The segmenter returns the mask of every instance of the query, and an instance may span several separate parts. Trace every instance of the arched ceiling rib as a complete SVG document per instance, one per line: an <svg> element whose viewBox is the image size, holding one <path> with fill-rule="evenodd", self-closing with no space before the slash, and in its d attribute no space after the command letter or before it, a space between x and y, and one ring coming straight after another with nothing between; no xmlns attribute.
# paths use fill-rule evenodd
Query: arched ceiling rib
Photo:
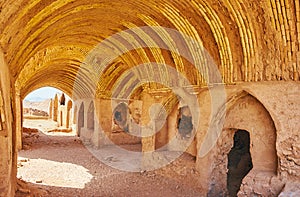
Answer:
<svg viewBox="0 0 300 197"><path fill-rule="evenodd" d="M2 0L0 4L0 45L3 50L12 75L17 87L25 94L37 87L52 85L58 87L71 94L78 70L88 54L97 44L114 34L127 29L145 26L158 26L170 28L184 33L199 42L213 58L222 76L222 81L228 84L243 81L288 80L299 80L300 64L300 51L299 47L300 39L300 14L299 1L287 0L276 1L234 0L209 1L199 0L184 1L160 0L129 0L125 1L115 0L19 0ZM125 36L124 41L136 40L135 45L137 49L119 57L109 64L114 70L109 77L97 84L105 90L114 87L114 82L128 78L128 69L142 63L153 62L160 64L157 75L166 80L172 80L163 64L170 64L179 72L193 80L193 85L199 85L205 82L198 73L186 68L190 66L187 60L174 51L167 51L157 47L147 48L138 46L143 42L148 44L153 43L164 42L168 47L168 40L175 39L167 32L146 32L141 30ZM177 45L181 44L195 61L203 63L205 59L195 46L185 42L177 42ZM93 85L83 84L79 87L83 93ZM152 76L155 74L150 66L143 74ZM206 73L205 66L199 70ZM118 47L122 47L121 43L115 42ZM133 77L132 82L136 83Z"/></svg>

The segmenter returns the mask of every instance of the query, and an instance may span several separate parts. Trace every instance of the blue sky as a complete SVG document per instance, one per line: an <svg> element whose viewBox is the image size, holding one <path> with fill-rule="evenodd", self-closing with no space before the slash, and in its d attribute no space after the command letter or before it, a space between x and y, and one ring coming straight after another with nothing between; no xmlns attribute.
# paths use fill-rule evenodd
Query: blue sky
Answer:
<svg viewBox="0 0 300 197"><path fill-rule="evenodd" d="M50 98L54 98L55 94L57 93L61 93L61 91L55 88L49 87L42 87L44 88L40 88L32 92L26 96L24 100L31 101L40 101L45 100Z"/></svg>

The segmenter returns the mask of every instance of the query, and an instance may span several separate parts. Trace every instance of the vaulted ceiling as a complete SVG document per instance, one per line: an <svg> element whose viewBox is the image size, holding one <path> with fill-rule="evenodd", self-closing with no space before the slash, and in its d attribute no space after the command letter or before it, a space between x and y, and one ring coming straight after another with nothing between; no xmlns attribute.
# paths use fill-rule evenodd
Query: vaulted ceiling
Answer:
<svg viewBox="0 0 300 197"><path fill-rule="evenodd" d="M3 51L17 90L23 96L40 87L51 86L61 89L69 95L84 96L74 92L74 82L80 78L86 79L96 83L97 89L100 93L116 88L116 83L125 87L136 85L138 79L158 80L158 83L175 85L178 77L174 77L169 71L173 68L188 79L190 85L200 86L211 81L204 74L211 72L206 70L208 59L204 52L210 56L220 73L222 82L228 84L246 81L291 80L299 81L300 65L300 9L298 0L266 0L260 1L250 0L148 0L16 0L1 0L0 5L0 45ZM88 67L95 68L90 64L96 59L96 65L108 64L103 69L92 73L88 72ZM77 92L84 92L95 84L79 83ZM106 62L105 57L113 53L111 61ZM136 67L143 64L150 66ZM182 35L186 35L191 41Z"/></svg>

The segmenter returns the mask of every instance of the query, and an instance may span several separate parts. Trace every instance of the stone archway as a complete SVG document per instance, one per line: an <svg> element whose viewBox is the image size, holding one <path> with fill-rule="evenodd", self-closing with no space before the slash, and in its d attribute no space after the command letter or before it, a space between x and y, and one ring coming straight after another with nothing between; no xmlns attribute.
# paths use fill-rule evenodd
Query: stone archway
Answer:
<svg viewBox="0 0 300 197"><path fill-rule="evenodd" d="M154 116L156 132L155 137L155 149L159 149L163 148L162 150L167 149L171 151L177 151L182 150L188 140L192 140L189 146L185 148L185 152L189 154L194 157L197 155L196 138L192 136L194 131L193 118L190 110L187 105L182 105L177 99L176 97L170 99L170 103L166 103L162 109L157 108L157 114ZM178 143L180 144L170 144L169 142L175 138L179 140ZM166 107L168 110L164 111Z"/></svg>
<svg viewBox="0 0 300 197"><path fill-rule="evenodd" d="M212 160L210 160L212 170L210 184L209 196L222 196L226 195L227 185L227 168L228 158L227 156L234 145L233 140L236 131L241 130L245 130L249 132L250 144L250 151L253 167L251 171L267 172L275 175L277 171L277 160L278 160L276 152L276 129L273 121L270 115L264 106L253 96L243 91L242 94L236 94L235 98L239 98L233 101L229 100L227 104L228 110L226 111L226 115L224 127L217 141L216 145L212 150Z"/></svg>
<svg viewBox="0 0 300 197"><path fill-rule="evenodd" d="M84 128L84 103L82 102L79 109L78 113L78 117L77 128L78 128L77 131L78 136L82 135L81 134L81 130L83 126Z"/></svg>
<svg viewBox="0 0 300 197"><path fill-rule="evenodd" d="M252 155L253 163L253 169L261 171L270 171L276 174L277 168L277 160L278 162L276 151L276 129L273 121L269 113L263 105L252 95L249 94L237 100L227 112L226 119L224 127L225 129L230 128L243 129L249 131L251 140L250 143L251 143L250 150Z"/></svg>

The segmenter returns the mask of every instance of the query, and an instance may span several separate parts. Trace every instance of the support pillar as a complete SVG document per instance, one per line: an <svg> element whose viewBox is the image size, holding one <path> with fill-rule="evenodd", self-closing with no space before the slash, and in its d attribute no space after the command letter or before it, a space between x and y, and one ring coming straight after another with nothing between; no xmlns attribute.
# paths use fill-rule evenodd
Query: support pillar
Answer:
<svg viewBox="0 0 300 197"><path fill-rule="evenodd" d="M50 99L49 106L49 118L52 119L53 119L53 101L54 100Z"/></svg>
<svg viewBox="0 0 300 197"><path fill-rule="evenodd" d="M53 104L53 120L56 121L58 120L58 97L56 93Z"/></svg>
<svg viewBox="0 0 300 197"><path fill-rule="evenodd" d="M16 131L16 146L17 150L21 150L22 148L22 133L23 121L22 123L23 117L23 108L22 101L20 97L20 91L18 90L16 90L16 111L15 115Z"/></svg>

